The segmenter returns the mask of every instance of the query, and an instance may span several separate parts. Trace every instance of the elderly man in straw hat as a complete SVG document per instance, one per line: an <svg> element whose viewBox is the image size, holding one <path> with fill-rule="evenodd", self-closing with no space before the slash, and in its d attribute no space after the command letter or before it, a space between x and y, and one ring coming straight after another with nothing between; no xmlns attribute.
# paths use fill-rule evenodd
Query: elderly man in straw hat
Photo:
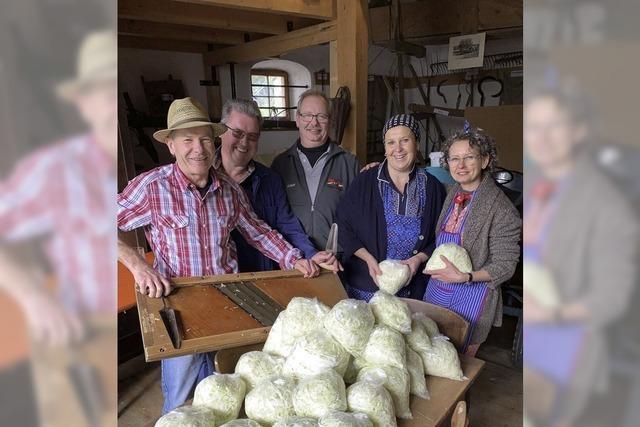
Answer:
<svg viewBox="0 0 640 427"><path fill-rule="evenodd" d="M113 231L115 208L112 201L116 188L115 170L117 153L117 39L113 31L91 33L82 42L78 55L76 77L57 86L57 94L76 108L88 126L87 132L43 147L17 163L8 179L0 184L0 239L5 243L36 239L43 242L49 262L46 266L34 265L31 259L29 268L22 267L0 254L0 287L16 300L22 308L34 346L43 346L34 359L36 381L40 389L38 370L48 346L60 349L59 345L81 339L87 326L85 320L100 315L112 320L116 305L115 280L116 241ZM66 368L62 372L50 363L46 377L57 384L56 394L46 399L65 402L55 414L42 414L49 425L69 425L78 407L71 402L68 388L61 387L60 379L67 375ZM44 270L53 269L57 286L55 294L44 288ZM101 358L114 370L115 362L106 355ZM8 425L15 425L10 415L2 421ZM12 396L22 396L17 388L12 387ZM19 397L20 402L14 408L24 408L25 402Z"/></svg>
<svg viewBox="0 0 640 427"><path fill-rule="evenodd" d="M176 160L173 164L159 167L135 177L118 196L118 228L124 232L143 227L155 256L155 265L152 269L135 250L122 241L118 243L120 260L133 273L139 292L155 297L169 294L171 288L168 278L180 276L202 276L234 273L238 271L235 248L230 241L231 230L238 229L245 239L269 258L277 261L282 269L296 268L307 277L318 275L319 269L312 261L303 259L300 251L292 246L279 234L256 216L246 196L237 184L225 174L217 173L212 166L214 159L214 138L228 130L224 125L210 122L207 114L198 102L190 97L173 101L168 112L167 129L155 132L154 138L165 143ZM214 372L209 354L198 354L162 360L162 373L164 401L163 414L184 403L197 382Z"/></svg>

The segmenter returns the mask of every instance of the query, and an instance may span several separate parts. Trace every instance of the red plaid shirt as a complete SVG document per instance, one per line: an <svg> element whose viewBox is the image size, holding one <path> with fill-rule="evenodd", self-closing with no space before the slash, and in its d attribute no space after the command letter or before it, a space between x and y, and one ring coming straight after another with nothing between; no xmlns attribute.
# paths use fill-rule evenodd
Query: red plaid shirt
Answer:
<svg viewBox="0 0 640 427"><path fill-rule="evenodd" d="M81 312L93 312L114 313L116 309L116 272L117 246L114 232L116 208L112 198L117 191L114 161L87 134L51 145L34 153L18 163L8 179L0 184L0 236L6 242L15 242L35 238L45 238L45 249L56 275L61 302L70 309Z"/></svg>
<svg viewBox="0 0 640 427"><path fill-rule="evenodd" d="M176 164L156 168L134 178L118 196L118 227L125 232L144 226L145 233L155 255L155 268L166 277L201 276L234 273L238 271L236 248L229 234L236 227L245 239L270 258L277 261L282 269L291 269L297 260L301 258L301 253L284 240L280 234L257 217L240 187L224 174L217 174L211 169L212 184L203 197L198 190L185 176Z"/></svg>

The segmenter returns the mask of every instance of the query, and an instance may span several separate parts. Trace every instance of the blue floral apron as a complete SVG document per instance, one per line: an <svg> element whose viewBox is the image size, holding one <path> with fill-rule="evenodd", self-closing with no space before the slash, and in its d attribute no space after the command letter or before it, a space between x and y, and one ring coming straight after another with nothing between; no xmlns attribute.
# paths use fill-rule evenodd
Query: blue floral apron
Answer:
<svg viewBox="0 0 640 427"><path fill-rule="evenodd" d="M424 301L444 307L457 313L470 323L469 330L462 351L465 352L469 344L477 323L483 310L488 290L485 282L457 283L446 283L436 279L430 278L424 298ZM454 243L461 246L462 239L461 239L465 224L475 196L474 192L468 206L468 213L464 217L462 225L458 228L460 232L454 233L444 231L447 222L456 204L452 202L446 216L442 222L440 232L436 240L436 246L446 243Z"/></svg>

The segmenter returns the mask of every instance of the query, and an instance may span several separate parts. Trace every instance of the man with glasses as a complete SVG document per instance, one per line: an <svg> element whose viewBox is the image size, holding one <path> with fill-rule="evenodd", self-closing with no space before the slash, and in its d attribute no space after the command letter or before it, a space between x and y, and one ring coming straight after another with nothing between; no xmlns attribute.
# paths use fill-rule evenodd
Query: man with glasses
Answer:
<svg viewBox="0 0 640 427"><path fill-rule="evenodd" d="M216 153L214 164L216 171L221 169L243 189L257 215L271 227L279 231L287 241L302 251L305 257L319 263L331 264L336 272L341 267L333 254L324 251L320 252L314 248L288 204L282 180L278 174L262 164L254 160L258 147L262 117L258 106L253 100L228 100L223 106L221 122L229 129L221 135L221 147ZM240 272L266 271L278 269L277 263L262 254L249 244L238 231L234 230L231 235L236 246Z"/></svg>
<svg viewBox="0 0 640 427"><path fill-rule="evenodd" d="M321 249L325 248L331 226L335 219L335 214L339 201L359 171L358 161L354 155L344 150L328 138L330 118L330 102L324 93L312 89L304 92L300 97L297 105L296 122L299 132L299 139L286 151L277 156L271 166L283 179L286 189L289 204L316 248Z"/></svg>

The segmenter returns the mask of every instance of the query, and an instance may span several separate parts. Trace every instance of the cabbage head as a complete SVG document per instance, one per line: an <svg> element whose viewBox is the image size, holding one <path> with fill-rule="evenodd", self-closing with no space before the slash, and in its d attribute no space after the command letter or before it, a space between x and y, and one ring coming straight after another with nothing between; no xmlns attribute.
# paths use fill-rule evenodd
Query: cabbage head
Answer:
<svg viewBox="0 0 640 427"><path fill-rule="evenodd" d="M416 320L418 322L422 324L426 331L429 338L431 339L436 336L440 335L437 323L432 319L428 317L422 312L417 312L412 314L412 320ZM415 350L418 351L420 350Z"/></svg>
<svg viewBox="0 0 640 427"><path fill-rule="evenodd" d="M420 355L408 346L406 348L407 369L409 373L411 381L410 393L424 399L431 399L427 388L424 367Z"/></svg>
<svg viewBox="0 0 640 427"><path fill-rule="evenodd" d="M345 384L343 378L333 370L328 370L314 376L301 380L297 386L294 393L293 400L294 408L298 416L318 418L332 411L344 411L347 409Z"/></svg>
<svg viewBox="0 0 640 427"><path fill-rule="evenodd" d="M429 350L419 353L422 358L425 372L428 376L429 375L457 380L464 380L465 378L461 369L459 357L457 351L454 346L446 336L437 336L432 339L432 345Z"/></svg>
<svg viewBox="0 0 640 427"><path fill-rule="evenodd" d="M289 303L284 311L279 314L270 331L264 346L263 351L276 355L287 357L290 353L297 338L301 337L313 330L322 327L325 315L329 312L330 308L315 298L294 297Z"/></svg>
<svg viewBox="0 0 640 427"><path fill-rule="evenodd" d="M378 266L382 272L382 275L377 276L378 287L382 290L394 296L398 291L409 283L412 277L409 265L403 264L396 260L385 260L380 262Z"/></svg>
<svg viewBox="0 0 640 427"><path fill-rule="evenodd" d="M248 392L260 382L273 376L281 374L285 359L279 356L272 355L262 351L253 351L242 354L235 367L235 373L239 375L245 381L247 388Z"/></svg>
<svg viewBox="0 0 640 427"><path fill-rule="evenodd" d="M262 424L272 425L278 421L286 419L295 415L295 411L293 405L293 394L295 389L296 383L294 379L283 376L276 376L261 382L248 393L245 402L245 411L248 417Z"/></svg>
<svg viewBox="0 0 640 427"><path fill-rule="evenodd" d="M358 375L358 380L361 381L373 378L383 378L385 387L391 396L394 404L395 414L398 418L407 419L412 419L412 414L410 408L410 376L407 370L388 366L384 367L369 367L362 369Z"/></svg>
<svg viewBox="0 0 640 427"><path fill-rule="evenodd" d="M297 340L291 353L286 359L283 370L283 374L293 376L297 378L302 378L315 375L329 369L333 369L342 376L345 373L348 366L350 354L323 328L314 330Z"/></svg>
<svg viewBox="0 0 640 427"><path fill-rule="evenodd" d="M397 427L397 423L395 415L394 404L391 396L383 385L384 379L374 380L359 381L352 385L347 390L347 400L349 412L358 412L366 414L375 427Z"/></svg>
<svg viewBox="0 0 640 427"><path fill-rule="evenodd" d="M207 377L200 382L195 389L193 403L194 406L205 406L214 410L217 422L221 424L237 418L239 413L245 396L246 386L243 380L236 374L215 374Z"/></svg>
<svg viewBox="0 0 640 427"><path fill-rule="evenodd" d="M388 326L404 334L411 332L411 313L407 303L396 297L384 291L377 291L369 302L377 323Z"/></svg>
<svg viewBox="0 0 640 427"><path fill-rule="evenodd" d="M395 330L385 325L376 325L368 341L362 356L363 361L368 365L381 366L392 366L400 368L404 368L406 364L405 343L402 334Z"/></svg>
<svg viewBox="0 0 640 427"><path fill-rule="evenodd" d="M360 413L352 413L348 412L334 411L322 417L318 420L318 427L373 427L373 425L366 414Z"/></svg>
<svg viewBox="0 0 640 427"><path fill-rule="evenodd" d="M375 323L375 319L370 307L366 302L353 299L345 299L338 302L325 317L324 322L324 326L335 340L341 344L350 354L359 355L363 350Z"/></svg>
<svg viewBox="0 0 640 427"><path fill-rule="evenodd" d="M196 406L183 406L178 408L177 408L161 417L155 424L155 427L216 427L216 419L214 411L208 407Z"/></svg>
<svg viewBox="0 0 640 427"><path fill-rule="evenodd" d="M466 250L462 247L454 243L444 243L436 248L428 260L423 273L426 274L430 274L428 271L441 269L447 267L440 257L443 254L460 272L467 273L472 272L472 262Z"/></svg>
<svg viewBox="0 0 640 427"><path fill-rule="evenodd" d="M259 423L253 420L249 419L237 419L228 422L221 426L219 427L262 427Z"/></svg>
<svg viewBox="0 0 640 427"><path fill-rule="evenodd" d="M290 417L285 420L277 421L272 427L317 427L318 423L315 418L307 417L293 416L295 417Z"/></svg>

